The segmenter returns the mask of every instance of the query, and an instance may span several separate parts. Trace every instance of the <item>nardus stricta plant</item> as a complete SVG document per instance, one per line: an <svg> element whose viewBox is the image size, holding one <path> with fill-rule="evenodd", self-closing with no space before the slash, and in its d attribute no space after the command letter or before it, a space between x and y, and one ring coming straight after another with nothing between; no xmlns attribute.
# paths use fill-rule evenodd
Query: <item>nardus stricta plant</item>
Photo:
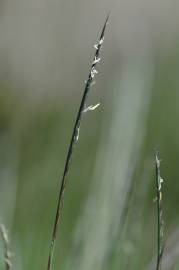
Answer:
<svg viewBox="0 0 179 270"><path fill-rule="evenodd" d="M71 139L68 150L65 164L61 182L60 183L60 188L55 218L53 229L51 242L49 256L48 261L47 270L51 270L53 257L53 254L55 246L57 232L58 226L60 222L62 207L63 203L64 195L67 179L68 171L69 173L70 164L74 148L78 140L79 136L80 126L82 118L82 115L86 112L92 110L94 110L99 104L92 106L86 107L86 102L89 91L91 86L94 81L95 75L98 73L96 69L97 64L100 62L100 53L104 39L105 32L108 21L109 15L108 15L104 24L100 37L99 42L94 46L96 50L95 53L94 57L90 70L87 81L85 83L85 87L77 115L72 134Z"/></svg>

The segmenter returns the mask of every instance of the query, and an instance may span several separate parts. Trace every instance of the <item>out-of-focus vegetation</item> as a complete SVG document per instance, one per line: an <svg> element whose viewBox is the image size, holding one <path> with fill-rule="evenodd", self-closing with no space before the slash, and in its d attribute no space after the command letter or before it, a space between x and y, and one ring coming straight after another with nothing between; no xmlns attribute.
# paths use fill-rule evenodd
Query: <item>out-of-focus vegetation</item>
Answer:
<svg viewBox="0 0 179 270"><path fill-rule="evenodd" d="M23 108L18 108L18 100L12 100L8 90L1 87L1 176L1 208L7 224L11 226L10 234L12 241L11 248L14 254L14 267L19 264L25 269L43 269L46 265L50 238L59 186L59 180L64 164L66 150L68 145L74 119L74 115L78 102L67 105L63 105L39 109L30 114ZM133 177L135 182L132 192L132 201L129 205L125 226L125 232L122 237L123 244L119 252L113 254L114 261L125 265L129 269L134 267L141 269L149 263L156 250L156 220L155 205L153 201L155 194L153 155L155 148L159 149L163 160L161 169L164 179L163 192L165 224L166 229L165 238L169 235L178 223L178 209L177 211L179 187L177 179L178 175L178 132L177 121L179 116L177 107L178 93L177 71L178 67L177 54L170 56L166 61L157 67L151 105L147 123L147 130L137 166ZM97 144L100 139L100 120L103 115L103 109L86 116L82 126L80 140L74 156L65 198L61 228L58 239L57 250L55 258L56 264L56 269L67 260L76 221L79 217L87 196L93 169ZM14 200L10 200L12 192L16 193ZM13 216L9 216L9 212L13 208ZM17 186L11 190L10 184ZM121 241L121 235L115 242Z"/></svg>
<svg viewBox="0 0 179 270"><path fill-rule="evenodd" d="M31 96L23 84L17 90L8 77L5 83L3 78L0 84L0 212L1 220L9 230L11 242L13 269L46 269L52 229L60 184L66 153L82 91L89 60L90 50L86 52L82 51L81 58L85 55L85 61L82 59L77 62L77 68L70 71L67 77L67 85L74 88L69 90L68 94L64 94L63 88L67 91L67 87L64 82L46 98L38 93L38 98ZM157 226L156 205L153 201L155 194L154 163L154 151L158 149L162 158L161 169L161 174L164 179L163 190L163 195L165 227L165 240L177 229L179 222L178 215L179 193L179 170L178 166L179 154L179 130L178 123L179 117L178 94L179 84L178 74L179 66L179 53L175 46L163 53L153 51L152 77L149 89L151 96L146 95L148 107L144 124L139 116L136 120L145 128L137 155L133 154L129 159L130 188L124 208L125 212L122 222L117 214L118 205L114 211L116 219L109 221L108 217L104 217L110 224L111 232L116 228L118 220L121 225L115 238L109 242L104 261L103 269L147 269L157 253ZM120 138L120 130L116 129L117 134L110 133L110 124L113 120L113 109L111 100L115 100L116 108L120 103L115 94L121 91L120 81L121 77L120 69L118 69L118 79L113 76L118 59L124 62L125 55L114 57L118 51L116 44L113 52L109 44L113 39L108 39L104 51L103 60L97 80L97 84L90 93L89 102L101 101L101 107L95 111L85 115L82 122L79 143L75 149L66 191L62 217L62 221L58 235L54 261L54 269L70 269L68 261L72 262L84 252L82 244L76 244L77 233L84 232L86 228L80 221L84 213L84 208L91 194L93 185L99 189L103 189L102 179L95 177L95 171L111 170L113 162L113 149L119 149L125 157L125 150L118 144L112 145L113 140ZM96 170L96 161L100 148L111 147L111 161L105 164L105 156L98 160L98 166ZM121 110L121 115L129 111L134 101L135 92L130 92L125 100L129 101L127 109ZM98 226L93 218L93 212L89 212L90 219L89 223L100 231L102 228ZM106 213L99 202L96 206L97 214L102 212ZM0 268L3 269L3 252L1 247ZM98 254L99 242L94 245L94 253ZM179 261L174 257L175 264L173 269L178 269ZM112 202L111 197L107 198L103 197L98 200ZM119 171L126 163L122 164L116 160ZM136 139L141 136L141 129L137 129ZM101 139L110 137L110 147L108 139L101 144ZM109 182L113 188L113 178L108 178ZM128 119L126 114L126 121L122 127L126 128ZM77 60L75 54L77 49L73 50L74 60ZM130 164L135 164L131 172ZM124 145L128 143L123 136ZM79 262L73 265L76 269ZM179 239L175 241L179 244Z"/></svg>

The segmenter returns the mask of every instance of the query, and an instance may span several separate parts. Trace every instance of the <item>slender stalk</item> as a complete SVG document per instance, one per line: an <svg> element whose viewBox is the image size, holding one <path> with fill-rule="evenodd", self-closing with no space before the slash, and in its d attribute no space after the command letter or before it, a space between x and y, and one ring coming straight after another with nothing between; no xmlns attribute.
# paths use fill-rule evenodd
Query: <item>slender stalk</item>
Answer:
<svg viewBox="0 0 179 270"><path fill-rule="evenodd" d="M163 250L163 240L164 222L163 217L162 198L162 184L163 180L160 175L160 160L157 154L155 155L156 163L156 186L157 204L157 225L158 229L157 250L157 263L156 270L161 270L161 266Z"/></svg>
<svg viewBox="0 0 179 270"><path fill-rule="evenodd" d="M12 266L11 259L11 254L9 250L9 241L6 229L4 225L2 224L0 224L0 231L3 242L4 252L4 256L5 270L10 270Z"/></svg>
<svg viewBox="0 0 179 270"><path fill-rule="evenodd" d="M104 39L105 30L108 22L109 15L108 15L105 22L104 26L103 26L99 41L95 46L95 50L96 48L94 59L91 66L87 81L85 83L85 87L78 113L76 119L72 134L71 140L69 146L67 154L66 161L64 168L64 171L62 177L57 205L55 220L53 228L52 236L49 255L48 261L47 270L51 270L52 264L53 256L55 245L58 226L60 222L62 206L63 206L64 194L65 189L67 180L67 176L69 171L70 164L73 152L74 147L78 140L81 121L83 113L89 110L92 110L96 108L96 106L92 107L86 108L86 100L91 86L94 81L94 78L97 73L96 67L99 62L100 62L100 57L99 59L100 52Z"/></svg>

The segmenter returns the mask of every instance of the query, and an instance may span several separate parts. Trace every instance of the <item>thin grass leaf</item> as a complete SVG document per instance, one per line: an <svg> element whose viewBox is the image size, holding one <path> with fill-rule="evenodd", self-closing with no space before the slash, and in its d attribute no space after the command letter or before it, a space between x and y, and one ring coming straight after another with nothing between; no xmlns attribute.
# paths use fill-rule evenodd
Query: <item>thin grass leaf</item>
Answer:
<svg viewBox="0 0 179 270"><path fill-rule="evenodd" d="M69 170L74 147L78 140L79 136L80 126L83 113L84 113L89 110L92 110L93 107L86 109L86 100L91 86L94 81L94 76L98 73L96 69L97 64L100 62L100 57L99 57L102 45L104 41L104 37L105 31L108 21L109 15L108 15L105 22L104 26L103 26L99 41L95 46L96 51L95 54L94 59L91 66L87 81L85 83L85 87L81 102L73 130L72 135L67 154L66 161L62 178L58 200L56 213L55 220L53 228L52 237L50 248L50 251L48 261L47 270L51 270L53 257L54 250L55 246L57 231L61 216L61 212L63 204L64 194L65 189L67 180L67 177Z"/></svg>
<svg viewBox="0 0 179 270"><path fill-rule="evenodd" d="M9 250L9 240L6 228L5 227L3 224L0 224L0 232L3 243L4 253L4 258L5 270L10 270L12 266L11 258L11 254Z"/></svg>
<svg viewBox="0 0 179 270"><path fill-rule="evenodd" d="M163 179L161 178L160 171L160 162L161 162L157 154L155 155L156 167L156 186L157 204L157 219L158 235L157 246L158 244L157 253L157 263L156 270L161 270L162 257L163 253L164 246L163 242L164 224L163 216L162 197L162 187Z"/></svg>

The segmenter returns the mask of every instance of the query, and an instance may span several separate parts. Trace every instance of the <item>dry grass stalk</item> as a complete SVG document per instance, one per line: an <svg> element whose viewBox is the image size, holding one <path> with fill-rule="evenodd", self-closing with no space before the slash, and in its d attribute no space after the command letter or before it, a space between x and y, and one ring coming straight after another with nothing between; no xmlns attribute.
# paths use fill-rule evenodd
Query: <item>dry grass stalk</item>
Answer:
<svg viewBox="0 0 179 270"><path fill-rule="evenodd" d="M9 250L9 240L6 228L5 227L3 224L0 224L0 231L3 243L4 252L4 256L5 270L10 270L12 266L11 258L11 254Z"/></svg>

